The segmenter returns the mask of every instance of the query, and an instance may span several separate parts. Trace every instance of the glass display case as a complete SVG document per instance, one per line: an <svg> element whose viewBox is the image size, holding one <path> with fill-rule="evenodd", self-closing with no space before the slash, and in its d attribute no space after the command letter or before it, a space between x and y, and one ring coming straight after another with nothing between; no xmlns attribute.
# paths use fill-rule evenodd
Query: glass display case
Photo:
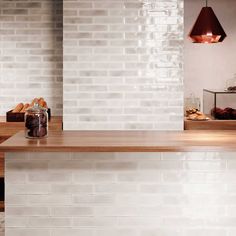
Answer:
<svg viewBox="0 0 236 236"><path fill-rule="evenodd" d="M204 89L203 92L203 112L207 115L211 117L212 119L227 120L236 120L236 91L215 90Z"/></svg>
<svg viewBox="0 0 236 236"><path fill-rule="evenodd" d="M188 111L191 110L195 110L200 111L200 98L194 97L196 96L192 93L191 92L190 96L185 98L184 101L184 108L185 116L189 115L188 114Z"/></svg>

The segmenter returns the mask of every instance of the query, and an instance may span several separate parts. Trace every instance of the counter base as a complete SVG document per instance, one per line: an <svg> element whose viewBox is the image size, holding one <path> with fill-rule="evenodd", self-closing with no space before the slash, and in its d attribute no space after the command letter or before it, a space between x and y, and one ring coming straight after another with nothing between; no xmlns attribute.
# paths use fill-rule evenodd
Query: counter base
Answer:
<svg viewBox="0 0 236 236"><path fill-rule="evenodd" d="M19 153L6 153L6 236L30 235L43 236L81 235L86 236L115 235L129 236L166 235L184 236L203 235L215 235L219 236L233 235L235 228L234 222L236 201L236 152L210 152L132 153L40 153L23 152Z"/></svg>

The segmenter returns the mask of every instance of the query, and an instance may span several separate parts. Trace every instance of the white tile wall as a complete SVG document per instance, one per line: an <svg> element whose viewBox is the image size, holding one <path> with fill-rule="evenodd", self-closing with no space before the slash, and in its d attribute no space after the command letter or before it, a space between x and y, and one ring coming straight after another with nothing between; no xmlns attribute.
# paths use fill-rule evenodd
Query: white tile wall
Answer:
<svg viewBox="0 0 236 236"><path fill-rule="evenodd" d="M0 236L4 236L4 230L5 232L4 225L4 220L5 222L4 217L4 213L2 212L0 212Z"/></svg>
<svg viewBox="0 0 236 236"><path fill-rule="evenodd" d="M1 0L0 3L0 115L5 115L7 111L11 109L20 102L29 102L36 96L45 98L52 109L52 115L62 115L62 22L62 0L36 0L32 1L24 0Z"/></svg>
<svg viewBox="0 0 236 236"><path fill-rule="evenodd" d="M101 129L120 130L140 129L148 130L152 129L161 130L178 130L183 128L183 56L183 0L107 0L103 1L95 0L66 0L63 7L64 49L64 129L69 130L97 130Z"/></svg>
<svg viewBox="0 0 236 236"><path fill-rule="evenodd" d="M55 115L62 115L62 64L64 64L64 129L155 129L159 130L174 129L183 129L182 108L183 86L182 78L183 24L183 0L108 0L104 1L92 0L64 0L64 56L62 60L62 0L37 0L33 2L22 0L1 0L0 5L0 102L0 116L20 102L27 102L36 96L42 96L46 98Z"/></svg>
<svg viewBox="0 0 236 236"><path fill-rule="evenodd" d="M41 236L63 236L67 235L74 236L104 236L108 235L123 236L229 236L235 235L236 211L236 170L235 159L236 153L224 153L213 152L209 153L61 153L8 153L6 159L6 236L32 235Z"/></svg>

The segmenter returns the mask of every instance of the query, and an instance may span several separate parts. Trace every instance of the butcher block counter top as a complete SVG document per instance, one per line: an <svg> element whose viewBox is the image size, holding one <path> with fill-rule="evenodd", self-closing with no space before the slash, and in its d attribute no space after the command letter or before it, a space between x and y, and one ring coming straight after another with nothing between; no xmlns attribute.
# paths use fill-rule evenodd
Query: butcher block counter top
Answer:
<svg viewBox="0 0 236 236"><path fill-rule="evenodd" d="M21 131L0 145L0 151L5 152L180 152L203 151L236 151L236 131L197 131L190 130L186 131L169 131L165 132L157 131L51 131L48 138L33 140L24 138L24 133Z"/></svg>

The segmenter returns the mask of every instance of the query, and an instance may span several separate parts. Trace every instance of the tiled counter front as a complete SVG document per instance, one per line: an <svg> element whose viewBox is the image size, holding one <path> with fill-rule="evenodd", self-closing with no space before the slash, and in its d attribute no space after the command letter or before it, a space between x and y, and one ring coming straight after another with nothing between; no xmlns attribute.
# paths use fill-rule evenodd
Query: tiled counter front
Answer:
<svg viewBox="0 0 236 236"><path fill-rule="evenodd" d="M236 153L223 152L199 153L176 153L171 153L8 153L6 159L6 236L63 236L67 235L74 236L190 236L236 236Z"/></svg>
<svg viewBox="0 0 236 236"><path fill-rule="evenodd" d="M4 212L0 212L0 236L4 236Z"/></svg>

